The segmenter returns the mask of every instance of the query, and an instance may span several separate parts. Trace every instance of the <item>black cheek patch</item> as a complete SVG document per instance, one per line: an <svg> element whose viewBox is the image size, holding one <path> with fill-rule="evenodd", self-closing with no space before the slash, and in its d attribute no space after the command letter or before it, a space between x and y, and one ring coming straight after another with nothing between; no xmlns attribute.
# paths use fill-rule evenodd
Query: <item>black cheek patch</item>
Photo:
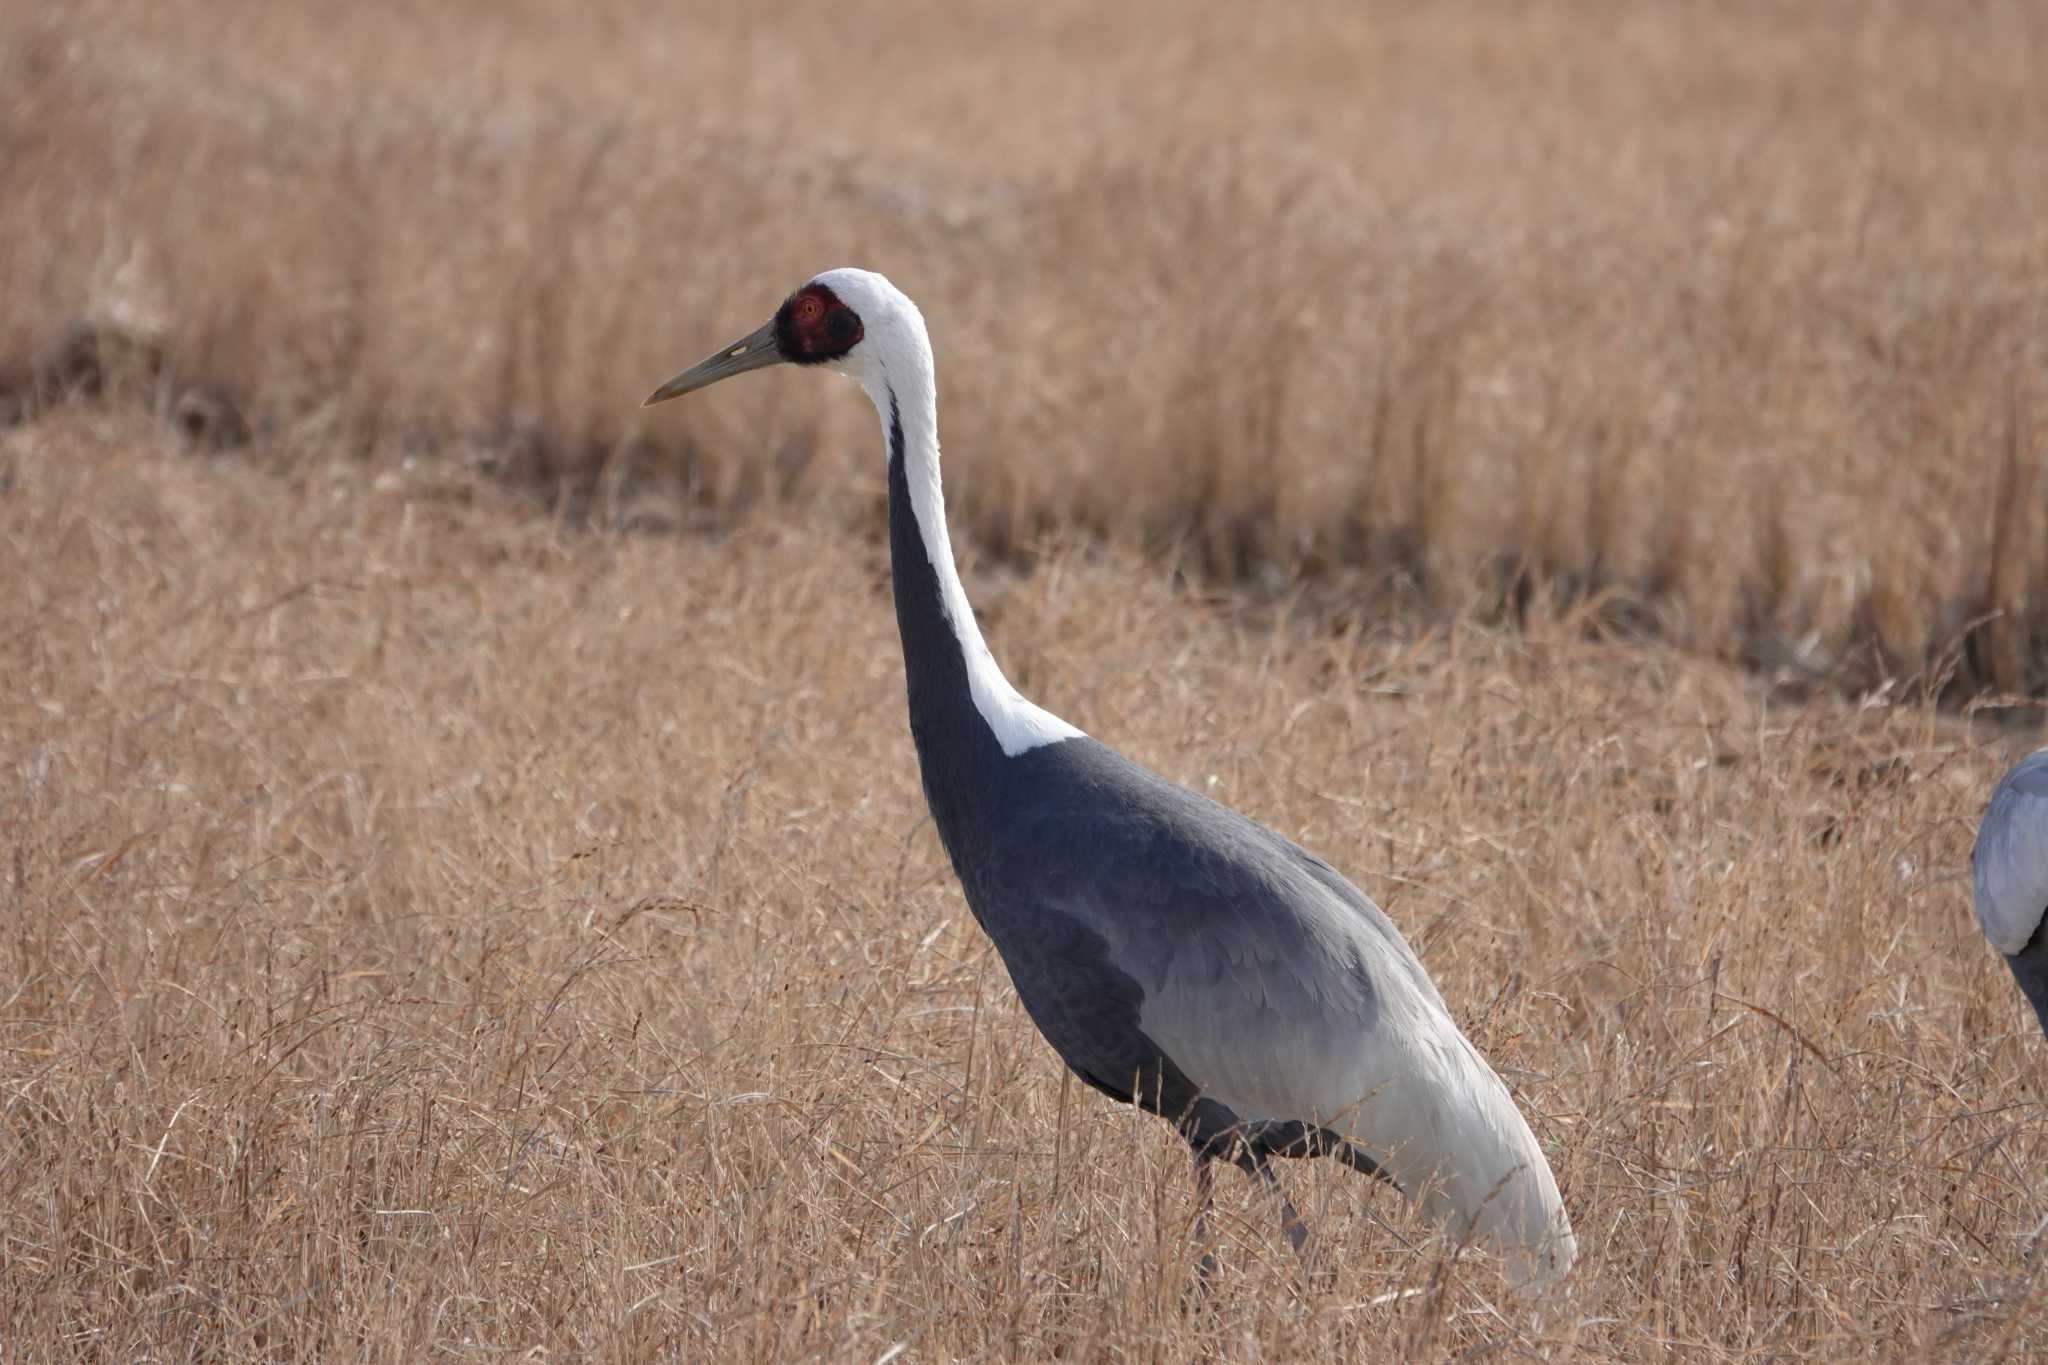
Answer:
<svg viewBox="0 0 2048 1365"><path fill-rule="evenodd" d="M793 293L778 311L774 322L777 348L786 360L799 364L825 363L845 356L864 336L862 320L825 285L812 283Z"/></svg>

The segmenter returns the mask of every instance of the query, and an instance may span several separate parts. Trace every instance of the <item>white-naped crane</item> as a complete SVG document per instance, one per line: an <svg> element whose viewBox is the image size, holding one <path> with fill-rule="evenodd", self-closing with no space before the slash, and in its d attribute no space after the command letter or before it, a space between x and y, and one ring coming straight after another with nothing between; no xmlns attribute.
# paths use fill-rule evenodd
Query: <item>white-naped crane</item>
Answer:
<svg viewBox="0 0 2048 1365"><path fill-rule="evenodd" d="M1974 909L1987 940L2004 958L2044 1031L2048 1032L2048 838L2048 747L2022 758L1996 785L1981 822L1972 855Z"/></svg>
<svg viewBox="0 0 2048 1365"><path fill-rule="evenodd" d="M1193 1148L1200 1209L1209 1208L1212 1162L1230 1161L1278 1193L1284 1231L1299 1252L1309 1233L1270 1170L1269 1158L1327 1156L1391 1183L1457 1238L1492 1245L1519 1287L1553 1282L1573 1265L1577 1245L1549 1164L1507 1088L1458 1028L1423 966L1383 911L1327 863L1261 824L1138 766L1020 695L999 669L981 635L954 563L941 492L934 362L923 317L910 299L877 273L839 268L797 288L762 327L667 381L645 401L651 405L775 363L824 367L856 378L877 407L885 440L892 584L907 677L909 720L931 815L974 915L997 947L1029 1016L1077 1077L1101 1092L1172 1120Z"/></svg>

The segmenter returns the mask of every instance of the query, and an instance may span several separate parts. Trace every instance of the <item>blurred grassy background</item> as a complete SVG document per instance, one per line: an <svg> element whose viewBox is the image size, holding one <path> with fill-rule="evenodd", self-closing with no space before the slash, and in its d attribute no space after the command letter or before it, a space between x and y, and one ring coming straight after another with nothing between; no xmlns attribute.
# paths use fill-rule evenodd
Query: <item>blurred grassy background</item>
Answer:
<svg viewBox="0 0 2048 1365"><path fill-rule="evenodd" d="M720 528L784 507L869 527L880 468L842 419L858 398L754 384L654 418L634 406L655 381L755 322L816 269L857 262L888 272L923 305L935 331L957 524L990 554L1026 558L1073 537L1132 545L1227 585L1316 582L1335 611L1372 617L1396 600L1517 615L1551 594L1601 603L1599 619L1803 682L1916 683L1958 697L2048 690L2048 380L2048 18L2036 4L1287 4L1251 17L1168 4L589 7L85 3L5 19L0 350L23 392L83 325L152 339L202 433L223 397L281 459L339 441L372 457L476 460L584 507Z"/></svg>

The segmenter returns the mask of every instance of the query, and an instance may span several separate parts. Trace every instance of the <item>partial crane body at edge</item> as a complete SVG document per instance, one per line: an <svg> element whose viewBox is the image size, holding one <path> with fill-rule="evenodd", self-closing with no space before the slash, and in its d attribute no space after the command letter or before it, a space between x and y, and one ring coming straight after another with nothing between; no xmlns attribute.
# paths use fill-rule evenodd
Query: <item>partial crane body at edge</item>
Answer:
<svg viewBox="0 0 2048 1365"><path fill-rule="evenodd" d="M2022 758L1997 784L1981 821L1972 856L1974 904L1978 922L1991 946L2003 957L2041 1025L2048 1033L2048 747Z"/></svg>

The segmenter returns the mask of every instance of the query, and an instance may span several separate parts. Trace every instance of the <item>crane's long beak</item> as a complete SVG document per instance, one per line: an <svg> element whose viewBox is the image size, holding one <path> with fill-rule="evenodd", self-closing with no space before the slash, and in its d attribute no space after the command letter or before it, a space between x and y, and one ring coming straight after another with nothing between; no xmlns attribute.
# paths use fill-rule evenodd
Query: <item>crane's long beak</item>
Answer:
<svg viewBox="0 0 2048 1365"><path fill-rule="evenodd" d="M776 344L773 319L752 333L674 376L646 398L642 406L650 406L703 388L729 377L782 362L783 358Z"/></svg>

